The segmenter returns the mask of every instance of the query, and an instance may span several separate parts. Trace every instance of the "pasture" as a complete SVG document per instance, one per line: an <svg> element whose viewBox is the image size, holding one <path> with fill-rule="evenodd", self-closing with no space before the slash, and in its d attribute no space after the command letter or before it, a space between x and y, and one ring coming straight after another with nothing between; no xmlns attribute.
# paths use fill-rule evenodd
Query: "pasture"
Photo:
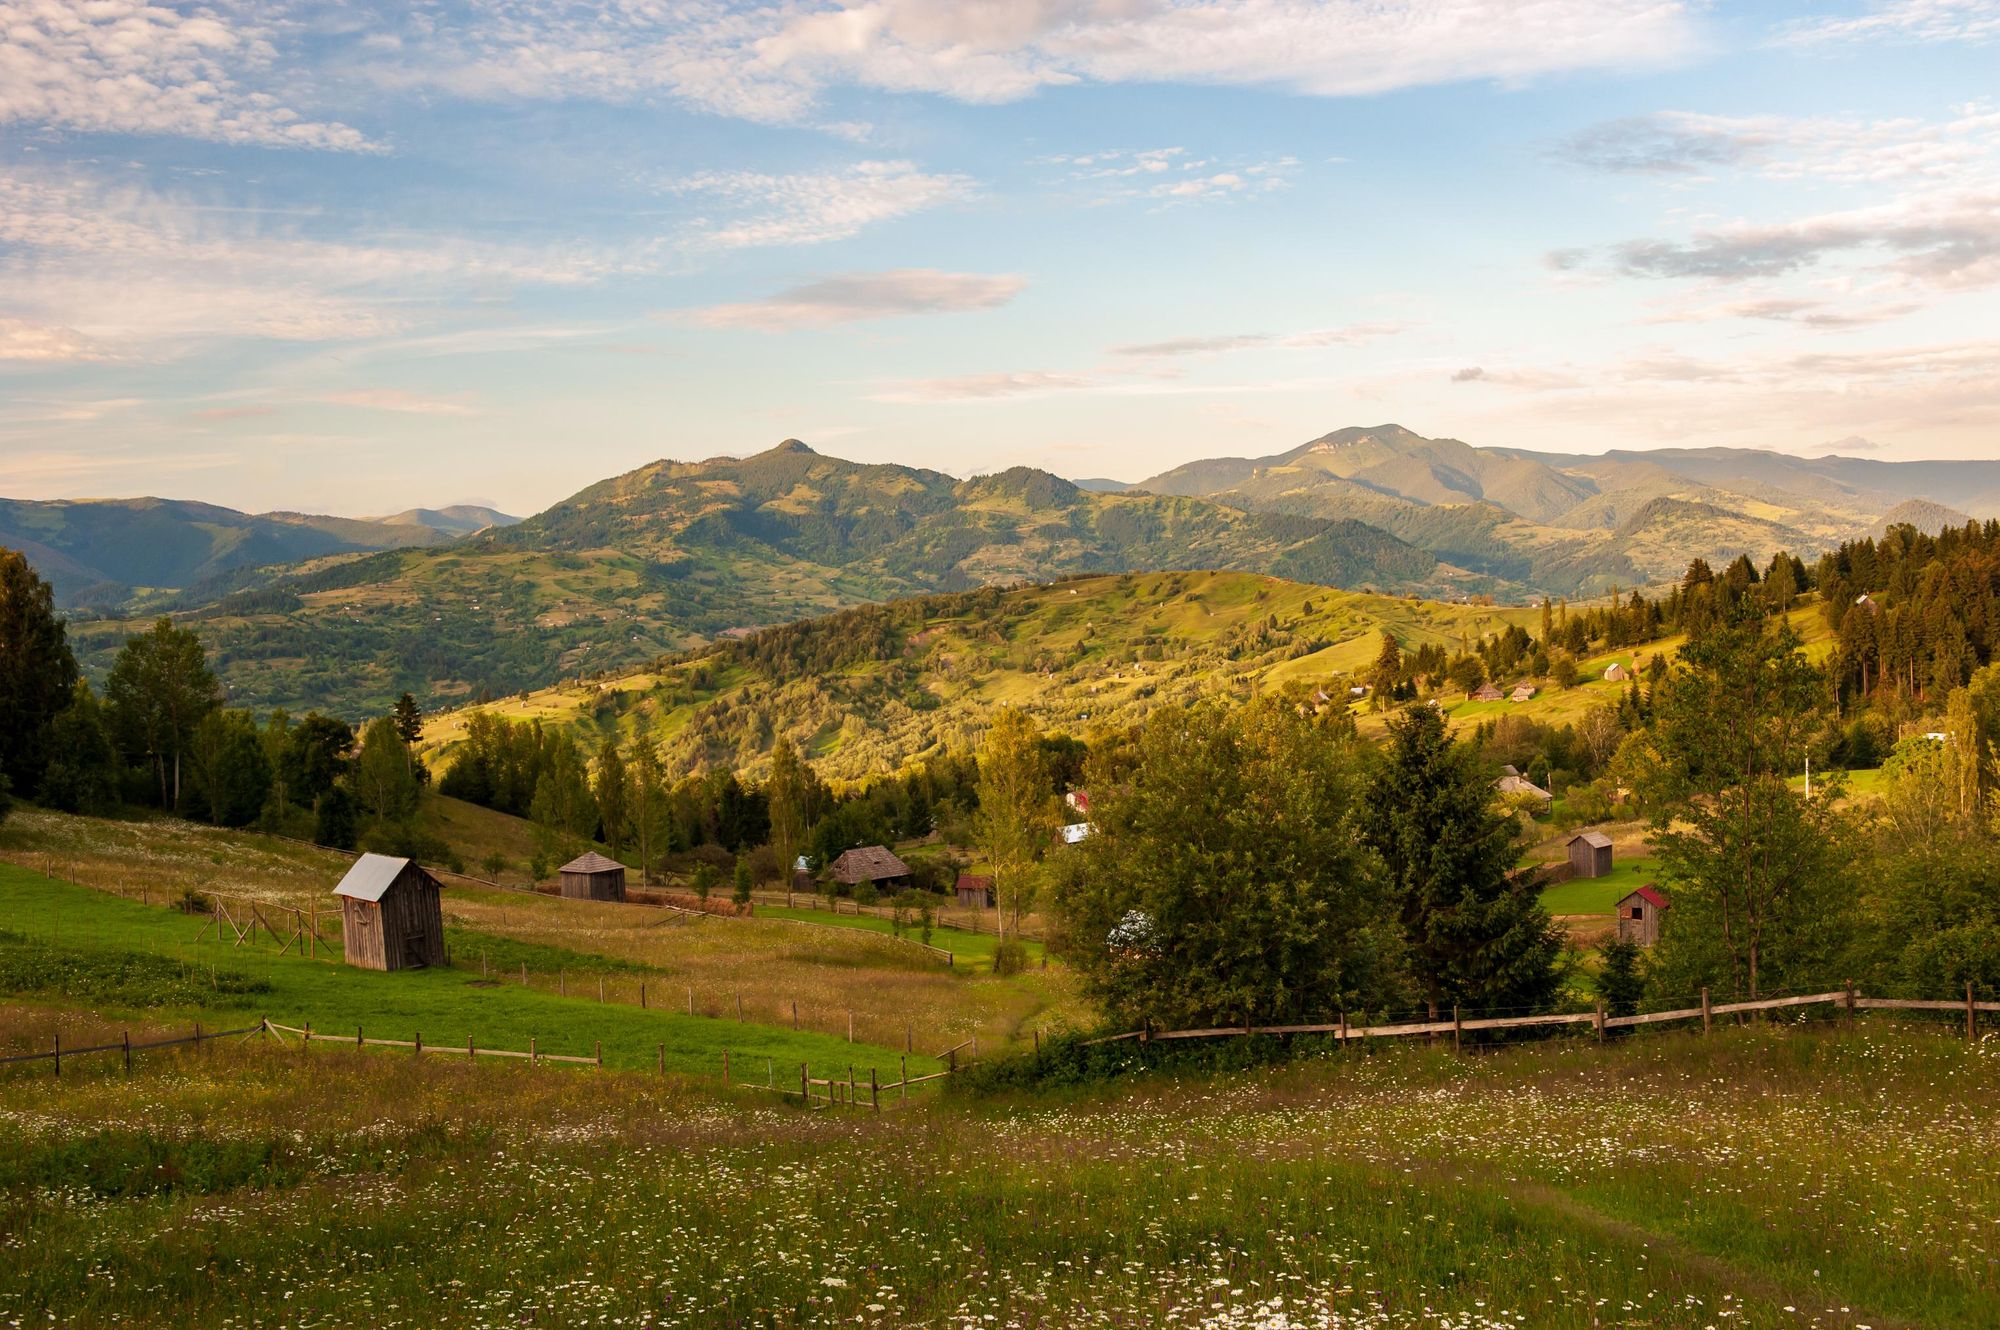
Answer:
<svg viewBox="0 0 2000 1330"><path fill-rule="evenodd" d="M682 1078L486 1065L254 1042L157 1056L130 1080L108 1065L0 1074L1 1322L125 1326L791 1326L1028 1327L1114 1326L1506 1328L1986 1327L2000 1291L2000 1159L1989 1146L2000 1089L1995 1048L1870 1020L1855 1027L1779 1024L1597 1044L1560 1039L1462 1058L1420 1047L1366 1050L1231 1076L1173 1075L1032 1098L929 1098L883 1114L800 1111L762 1093L719 1094ZM46 1014L0 1006L0 1044L28 1039Z"/></svg>
<svg viewBox="0 0 2000 1330"><path fill-rule="evenodd" d="M654 907L569 900L447 877L443 912L456 970L478 976L483 952L490 970L515 972L527 960L531 988L554 995L563 988L562 969L613 968L654 973L670 1004L685 1013L691 989L695 1014L743 1020L790 1030L795 1004L800 1028L845 1038L850 1017L857 1040L900 1050L909 1042L933 1051L976 1038L984 1049L1031 1042L1033 1029L1054 1030L1089 1023L1069 972L1057 966L999 980L990 975L991 937L953 933L973 955L973 964L959 967L885 935L887 922L840 917L840 928L810 928L777 919L688 917ZM246 832L235 832L160 818L122 822L23 809L0 832L0 861L119 894L149 893L156 904L186 891L244 896L274 910L321 910L322 930L335 937L331 891L351 860L334 852ZM611 980L613 998L636 1003L636 978ZM0 928L10 928L8 899L0 897Z"/></svg>

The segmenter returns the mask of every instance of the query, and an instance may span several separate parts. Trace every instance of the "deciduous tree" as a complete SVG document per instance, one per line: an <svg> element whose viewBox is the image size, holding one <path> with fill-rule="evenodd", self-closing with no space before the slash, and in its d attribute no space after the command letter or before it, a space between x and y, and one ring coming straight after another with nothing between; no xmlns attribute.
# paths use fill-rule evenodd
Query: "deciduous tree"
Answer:
<svg viewBox="0 0 2000 1330"><path fill-rule="evenodd" d="M220 704L220 693L196 634L176 627L170 619L162 616L149 631L129 638L113 664L105 688L114 733L127 753L154 766L162 807L179 811L183 760L196 726Z"/></svg>
<svg viewBox="0 0 2000 1330"><path fill-rule="evenodd" d="M1059 825L1056 797L1042 737L1025 712L1008 707L996 715L980 757L978 832L981 845L993 866L1003 937L1009 924L1017 931L1031 885L1027 869L1046 851Z"/></svg>

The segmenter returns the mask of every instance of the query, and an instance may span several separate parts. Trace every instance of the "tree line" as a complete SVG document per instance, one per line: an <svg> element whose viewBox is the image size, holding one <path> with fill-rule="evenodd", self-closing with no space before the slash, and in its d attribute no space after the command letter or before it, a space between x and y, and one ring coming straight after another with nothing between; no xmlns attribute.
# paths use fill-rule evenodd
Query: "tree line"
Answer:
<svg viewBox="0 0 2000 1330"><path fill-rule="evenodd" d="M430 777L413 752L423 722L414 700L406 693L390 715L374 718L358 734L349 722L314 711L298 717L279 709L260 715L227 705L198 635L164 618L122 643L100 692L82 679L49 586L16 551L0 550L0 788L62 811L102 816L136 805L229 827L256 827L344 849L363 847L448 862L451 849L421 831L416 821L419 791Z"/></svg>

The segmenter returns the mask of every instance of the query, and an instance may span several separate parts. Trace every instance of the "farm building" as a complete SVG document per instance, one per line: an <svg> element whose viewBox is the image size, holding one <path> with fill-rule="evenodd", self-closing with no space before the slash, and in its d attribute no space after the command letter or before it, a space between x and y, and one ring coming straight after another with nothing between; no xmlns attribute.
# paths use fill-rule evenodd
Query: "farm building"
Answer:
<svg viewBox="0 0 2000 1330"><path fill-rule="evenodd" d="M995 907L996 901L994 879L989 875L960 874L957 879L955 891L957 902L961 907L982 909Z"/></svg>
<svg viewBox="0 0 2000 1330"><path fill-rule="evenodd" d="M1631 675L1622 663L1615 662L1604 670L1603 678L1606 682L1619 683L1626 682Z"/></svg>
<svg viewBox="0 0 2000 1330"><path fill-rule="evenodd" d="M1620 900L1616 908L1618 937L1622 941L1636 942L1645 947L1658 942L1662 917L1669 907L1668 899L1654 886L1649 884L1637 889Z"/></svg>
<svg viewBox="0 0 2000 1330"><path fill-rule="evenodd" d="M560 893L564 898L610 901L625 900L626 870L625 865L592 851L563 865L559 871Z"/></svg>
<svg viewBox="0 0 2000 1330"><path fill-rule="evenodd" d="M1586 831L1574 836L1567 842L1568 858L1575 878L1598 878L1610 874L1613 867L1613 842L1600 832Z"/></svg>
<svg viewBox="0 0 2000 1330"><path fill-rule="evenodd" d="M835 860L830 869L833 880L850 888L864 882L872 883L878 889L910 886L910 868L883 845L874 845L847 850Z"/></svg>
<svg viewBox="0 0 2000 1330"><path fill-rule="evenodd" d="M1512 689L1509 700L1518 703L1531 700L1537 695L1538 689L1531 683L1523 680Z"/></svg>
<svg viewBox="0 0 2000 1330"><path fill-rule="evenodd" d="M1503 695L1500 689L1489 681L1482 684L1468 695L1469 700L1476 702L1495 702L1501 700Z"/></svg>
<svg viewBox="0 0 2000 1330"><path fill-rule="evenodd" d="M368 853L358 859L334 890L342 901L345 959L350 965L377 970L395 970L445 964L440 883L412 860Z"/></svg>
<svg viewBox="0 0 2000 1330"><path fill-rule="evenodd" d="M1553 802L1553 794L1516 773L1503 774L1495 783L1495 789L1502 796L1529 796L1545 806Z"/></svg>

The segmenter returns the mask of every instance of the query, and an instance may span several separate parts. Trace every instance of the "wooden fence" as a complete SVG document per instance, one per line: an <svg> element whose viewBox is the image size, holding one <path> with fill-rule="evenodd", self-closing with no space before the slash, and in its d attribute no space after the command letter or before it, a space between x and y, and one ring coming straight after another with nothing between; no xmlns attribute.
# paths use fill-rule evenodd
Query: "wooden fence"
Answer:
<svg viewBox="0 0 2000 1330"><path fill-rule="evenodd" d="M1084 1041L1084 1047L1136 1039L1140 1042L1263 1035L1331 1035L1340 1042L1417 1036L1436 1037L1450 1034L1457 1049L1468 1032L1589 1025L1601 1041L1611 1030L1678 1021L1700 1020L1705 1034L1711 1029L1714 1017L1834 1004L1849 1018L1866 1009L1963 1013L1967 1040L1977 1040L1980 1013L2000 1013L2000 1002L1976 1002L1974 986L1968 981L1963 1000L1929 1000L1862 997L1851 982L1839 991L1716 1004L1704 988L1699 1007L1609 1017L1602 1002L1590 1012L1466 1019L1455 1006L1450 1020L1353 1026L1343 1017L1335 1023L1237 1026L1157 1031L1147 1022L1140 1029Z"/></svg>
<svg viewBox="0 0 2000 1330"><path fill-rule="evenodd" d="M204 1031L196 1022L191 1035L138 1042L133 1042L129 1031L124 1032L120 1042L64 1048L59 1033L54 1036L50 1050L0 1056L0 1065L47 1061L52 1062L55 1074L60 1078L63 1059L106 1053L121 1053L126 1073L132 1071L132 1055L137 1052L183 1045L196 1045L222 1038L262 1033L266 1031L266 1022L257 1026L221 1031Z"/></svg>

